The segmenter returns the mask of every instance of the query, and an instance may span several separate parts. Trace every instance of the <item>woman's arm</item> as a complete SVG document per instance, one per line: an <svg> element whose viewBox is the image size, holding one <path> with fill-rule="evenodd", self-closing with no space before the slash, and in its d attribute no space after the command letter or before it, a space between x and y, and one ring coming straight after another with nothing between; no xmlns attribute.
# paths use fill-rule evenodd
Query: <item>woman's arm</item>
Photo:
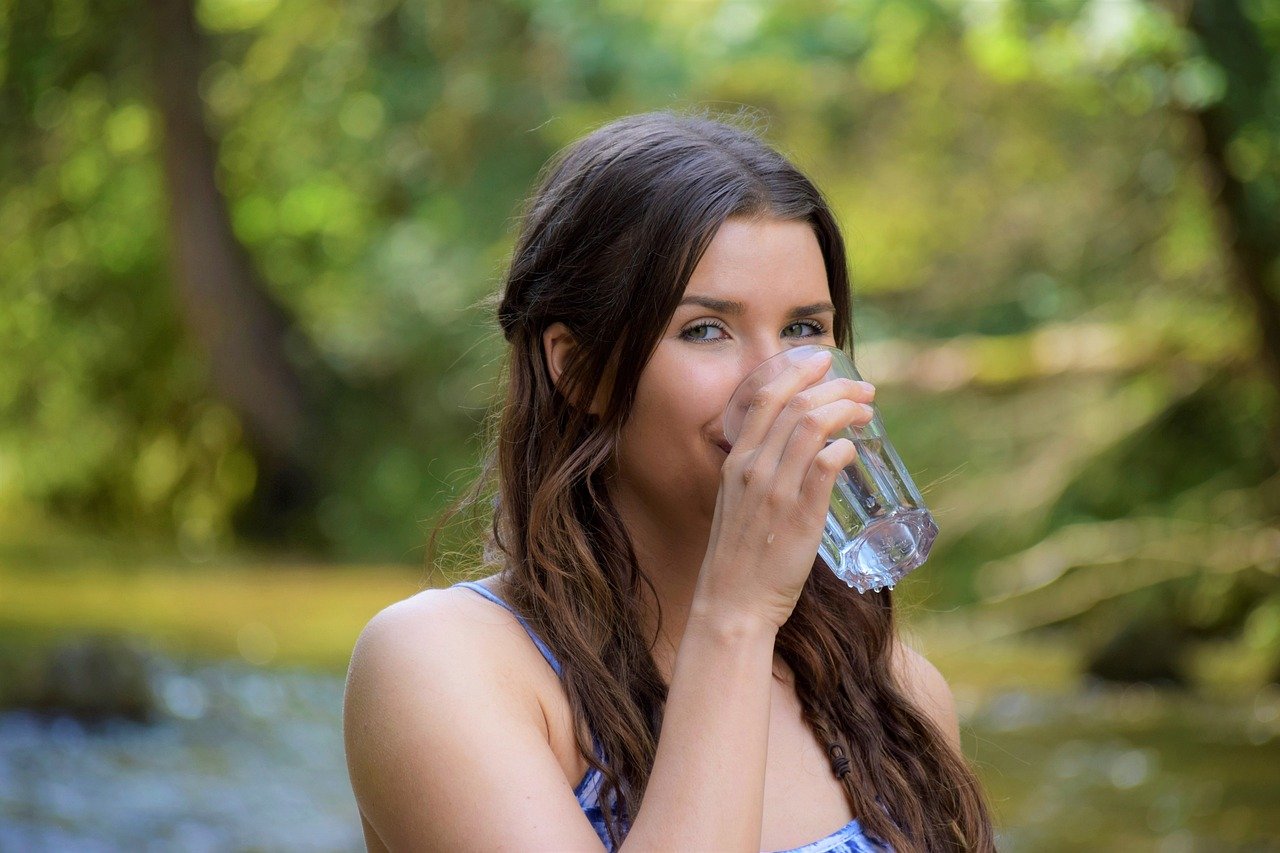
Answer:
<svg viewBox="0 0 1280 853"><path fill-rule="evenodd" d="M776 627L761 619L691 612L676 658L657 752L645 796L622 850L680 850L759 851L760 844Z"/></svg>
<svg viewBox="0 0 1280 853"><path fill-rule="evenodd" d="M458 605L457 592L431 591L382 611L363 631L353 654L344 705L344 730L351 781L363 816L389 850L515 849L600 851L601 846L551 749L545 717L532 691L512 687L525 682L474 630L474 612ZM690 616L675 663L658 750L645 798L622 850L675 849L759 850L775 630L757 620L695 613ZM893 661L903 689L929 716L959 752L961 743L954 699L944 677L925 657L899 642ZM513 620L517 642L528 642Z"/></svg>
<svg viewBox="0 0 1280 853"><path fill-rule="evenodd" d="M477 618L487 620L483 604L459 598L473 594L457 590L430 590L386 608L371 620L358 639L350 665L344 700L344 735L349 775L360 811L390 851L475 850L600 851L601 843L578 804L550 745L545 718L527 678L497 644L505 638L476 630Z"/></svg>
<svg viewBox="0 0 1280 853"><path fill-rule="evenodd" d="M448 591L432 591L385 609L368 624L357 643L349 672L344 707L344 732L349 770L360 811L390 851L484 849L599 851L602 847L550 747L545 717L532 691L512 688L523 681L467 627L471 616ZM674 849L759 850L775 630L756 620L692 613L676 661L657 754L645 798L621 850Z"/></svg>

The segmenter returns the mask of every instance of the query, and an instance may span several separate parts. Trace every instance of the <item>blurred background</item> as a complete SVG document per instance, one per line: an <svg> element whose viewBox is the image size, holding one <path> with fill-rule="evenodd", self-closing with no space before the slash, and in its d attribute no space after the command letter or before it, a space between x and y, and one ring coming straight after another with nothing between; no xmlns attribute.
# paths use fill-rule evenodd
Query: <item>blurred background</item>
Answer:
<svg viewBox="0 0 1280 853"><path fill-rule="evenodd" d="M902 629L952 682L970 756L993 798L1003 850L1278 850L1280 840L1280 0L861 0L857 2L494 0L18 0L0 5L0 850L354 850L362 845L339 736L342 677L358 631L379 608L475 565L475 525L446 527L440 560L426 561L424 542L438 514L476 474L484 417L496 398L501 338L477 303L499 286L520 203L554 151L616 116L657 108L751 109L762 132L827 192L846 230L853 270L857 361L942 530L931 560L897 588Z"/></svg>

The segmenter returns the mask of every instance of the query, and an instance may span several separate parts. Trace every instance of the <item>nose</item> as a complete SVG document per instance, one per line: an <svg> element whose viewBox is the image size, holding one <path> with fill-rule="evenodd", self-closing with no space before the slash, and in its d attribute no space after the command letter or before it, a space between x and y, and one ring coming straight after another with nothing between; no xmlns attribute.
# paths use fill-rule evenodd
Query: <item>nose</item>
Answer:
<svg viewBox="0 0 1280 853"><path fill-rule="evenodd" d="M782 352L782 347L772 343L773 345L745 347L740 351L733 387L738 388L755 369L772 357Z"/></svg>
<svg viewBox="0 0 1280 853"><path fill-rule="evenodd" d="M790 344L776 341L745 347L740 351L734 389L725 413L726 437L733 443L754 391L774 378L789 365L790 360L776 358L783 353L809 346L806 342ZM757 373L757 369L767 362L769 367Z"/></svg>
<svg viewBox="0 0 1280 853"><path fill-rule="evenodd" d="M771 341L747 347L742 350L741 356L738 367L738 382L740 383L760 365L782 353L811 345L807 342L801 341L789 344L775 339Z"/></svg>

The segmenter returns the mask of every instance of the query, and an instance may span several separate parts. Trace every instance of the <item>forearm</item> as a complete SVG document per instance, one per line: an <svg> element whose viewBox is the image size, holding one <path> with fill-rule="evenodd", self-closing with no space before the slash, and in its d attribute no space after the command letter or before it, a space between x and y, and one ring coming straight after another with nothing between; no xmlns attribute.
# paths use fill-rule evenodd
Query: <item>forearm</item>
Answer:
<svg viewBox="0 0 1280 853"><path fill-rule="evenodd" d="M655 759L644 799L622 848L626 851L688 849L759 852L776 628L754 620L691 614L678 650Z"/></svg>

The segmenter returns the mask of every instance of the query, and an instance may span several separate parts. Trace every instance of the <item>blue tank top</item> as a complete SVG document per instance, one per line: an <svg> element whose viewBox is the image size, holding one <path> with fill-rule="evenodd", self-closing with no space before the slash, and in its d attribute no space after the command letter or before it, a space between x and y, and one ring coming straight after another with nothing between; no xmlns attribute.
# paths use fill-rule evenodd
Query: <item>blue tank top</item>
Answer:
<svg viewBox="0 0 1280 853"><path fill-rule="evenodd" d="M857 818L829 835L804 845L775 853L881 853L893 850L890 846L866 834ZM606 828L604 814L600 799L603 774L595 768L590 768L574 789L575 797L601 840L606 851L613 851ZM464 581L453 585L471 589L511 612L519 622L559 678L562 667L549 648L533 630L526 620L501 598L486 587L476 581ZM596 753L603 763L604 756L600 746L593 736L593 744Z"/></svg>

